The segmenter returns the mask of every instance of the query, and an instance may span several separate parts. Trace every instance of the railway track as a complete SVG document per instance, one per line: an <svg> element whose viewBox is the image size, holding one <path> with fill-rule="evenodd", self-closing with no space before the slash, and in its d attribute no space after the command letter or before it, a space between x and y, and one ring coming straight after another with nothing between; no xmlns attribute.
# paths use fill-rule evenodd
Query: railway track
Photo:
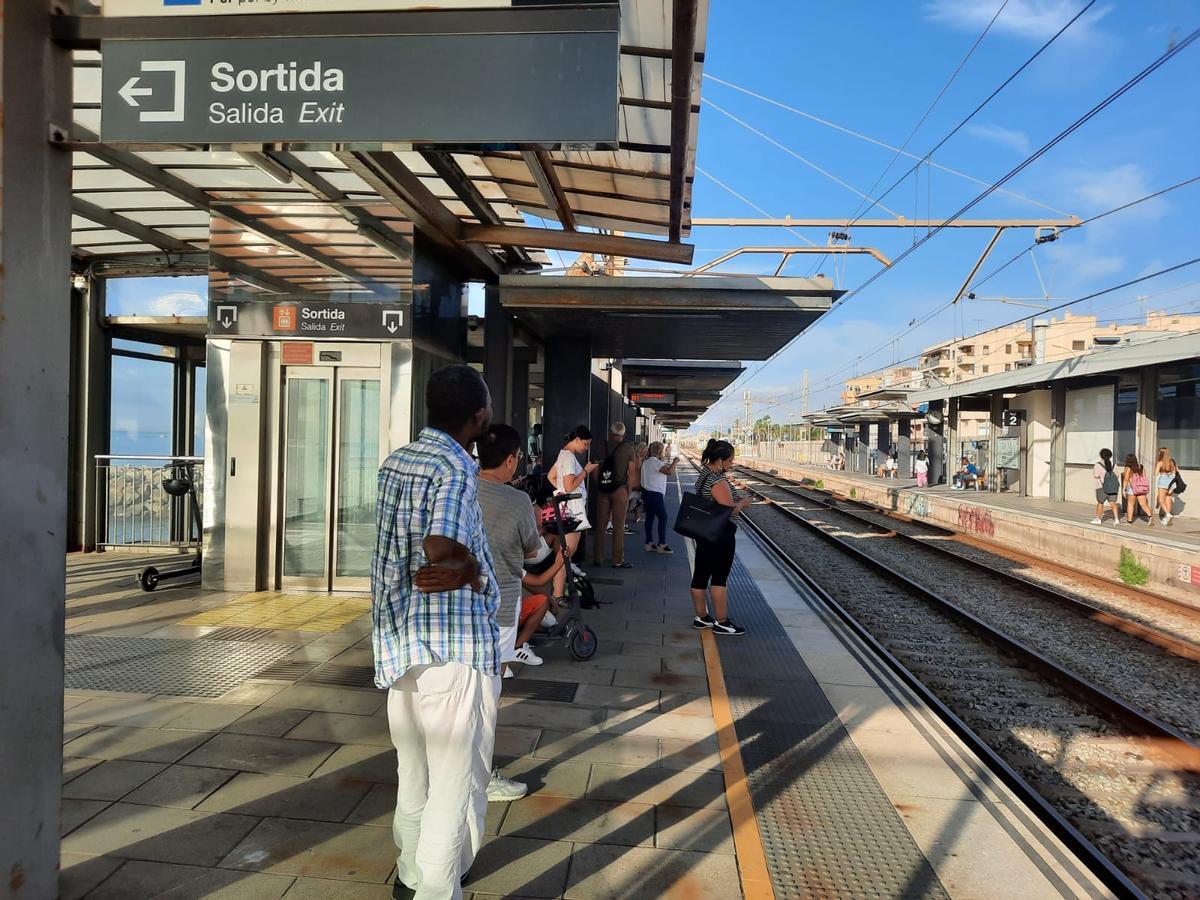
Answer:
<svg viewBox="0 0 1200 900"><path fill-rule="evenodd" d="M1078 673L944 595L947 582L937 571L954 564L948 558L928 556L907 571L879 558L875 549L889 540L856 520L851 527L817 504L774 503L749 509L743 518L752 531L946 720L976 751L1119 895L1182 898L1200 895L1200 749L1191 736ZM1182 664L1192 662L1155 651Z"/></svg>

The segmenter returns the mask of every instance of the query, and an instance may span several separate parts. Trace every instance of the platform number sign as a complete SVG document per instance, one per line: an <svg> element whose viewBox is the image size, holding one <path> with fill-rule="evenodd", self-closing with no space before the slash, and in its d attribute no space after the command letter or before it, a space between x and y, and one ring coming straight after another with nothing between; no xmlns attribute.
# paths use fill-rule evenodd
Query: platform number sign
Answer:
<svg viewBox="0 0 1200 900"><path fill-rule="evenodd" d="M1024 410L1009 409L1002 412L1001 421L1002 426L1007 427L1019 427L1025 416Z"/></svg>

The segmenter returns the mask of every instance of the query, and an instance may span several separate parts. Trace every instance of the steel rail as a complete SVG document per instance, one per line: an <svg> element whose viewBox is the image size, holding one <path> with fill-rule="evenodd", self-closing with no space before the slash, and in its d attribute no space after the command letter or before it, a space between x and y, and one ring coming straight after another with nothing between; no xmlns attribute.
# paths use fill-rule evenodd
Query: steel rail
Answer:
<svg viewBox="0 0 1200 900"><path fill-rule="evenodd" d="M791 519L898 585L930 603L990 642L1021 660L1079 700L1104 712L1109 719L1118 721L1136 736L1147 739L1158 751L1171 757L1175 765L1194 772L1200 772L1200 745L1174 726L1154 718L1089 680L987 622L937 592L913 579L846 540L825 530L793 510L773 502L760 492L749 489Z"/></svg>
<svg viewBox="0 0 1200 900"><path fill-rule="evenodd" d="M1139 639L1174 655L1200 663L1200 645L1103 608L1021 575L966 557L943 545L892 529L865 516L837 505L837 499L825 500L813 497L809 493L823 493L833 497L832 493L802 485L786 484L754 471L754 476L782 491L854 520L885 536L898 538L902 542L947 557L1007 582L1084 617ZM924 527L929 527L910 518L895 516L854 500L848 500L880 515L886 515ZM992 552L991 546L985 546L986 552Z"/></svg>
<svg viewBox="0 0 1200 900"><path fill-rule="evenodd" d="M976 756L984 767L996 775L1071 852L1116 895L1123 898L1144 898L1144 894L1119 868L1080 832L995 750L955 713L843 606L753 520L744 514L741 519L754 535L788 571L794 575L815 598L848 627L861 643L927 705Z"/></svg>

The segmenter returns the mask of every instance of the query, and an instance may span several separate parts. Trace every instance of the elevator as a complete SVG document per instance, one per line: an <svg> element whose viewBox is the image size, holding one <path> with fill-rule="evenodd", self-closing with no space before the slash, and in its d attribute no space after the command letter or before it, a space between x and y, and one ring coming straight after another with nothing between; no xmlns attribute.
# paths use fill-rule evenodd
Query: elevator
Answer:
<svg viewBox="0 0 1200 900"><path fill-rule="evenodd" d="M412 439L412 341L338 341L209 340L209 445L205 477L205 584L225 590L266 590L316 592L364 592L370 589L370 563L376 536L377 472L389 452Z"/></svg>

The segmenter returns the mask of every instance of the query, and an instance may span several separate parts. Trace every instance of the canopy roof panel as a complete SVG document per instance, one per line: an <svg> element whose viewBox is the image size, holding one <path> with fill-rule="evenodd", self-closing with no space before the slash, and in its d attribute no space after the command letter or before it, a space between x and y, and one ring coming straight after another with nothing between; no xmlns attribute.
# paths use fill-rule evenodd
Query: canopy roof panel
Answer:
<svg viewBox="0 0 1200 900"><path fill-rule="evenodd" d="M691 277L668 278L503 276L500 283L501 304L544 342L567 338L588 338L593 357L649 359L684 357L703 347L706 356L727 361L767 359L827 312L838 294L829 278Z"/></svg>
<svg viewBox="0 0 1200 900"><path fill-rule="evenodd" d="M209 249L205 214L216 199L291 205L328 204L324 218L313 216L307 236L313 247L334 246L361 223L355 208L366 208L379 219L402 215L459 255L478 276L490 277L505 271L532 271L548 262L544 248L592 250L653 259L669 242L649 239L639 255L638 242L587 232L599 228L629 235L667 236L676 243L689 232L703 58L708 14L708 0L623 0L620 4L619 145L611 150L528 147L500 150L395 146L360 153L308 147L107 146L98 141L101 114L100 39L154 27L155 20L60 16L55 25L61 40L75 48L74 176L73 245L77 257L89 263L128 267L144 256L146 265L177 272L207 270L201 256ZM437 9L383 14L343 13L337 21L351 23L356 15L401 24L408 17L446 14L460 5L431 3ZM323 16L276 16L205 17L236 20L243 31L285 18L293 29ZM683 84L689 89L689 104L673 90L673 55L691 62ZM526 224L532 216L554 223L550 229L505 230ZM193 17L188 27L210 29L235 27ZM674 34L690 35L694 23L694 42L690 48L673 47ZM542 15L539 8L516 7L489 14ZM252 217L279 214L274 207ZM240 224L253 230L253 218Z"/></svg>

